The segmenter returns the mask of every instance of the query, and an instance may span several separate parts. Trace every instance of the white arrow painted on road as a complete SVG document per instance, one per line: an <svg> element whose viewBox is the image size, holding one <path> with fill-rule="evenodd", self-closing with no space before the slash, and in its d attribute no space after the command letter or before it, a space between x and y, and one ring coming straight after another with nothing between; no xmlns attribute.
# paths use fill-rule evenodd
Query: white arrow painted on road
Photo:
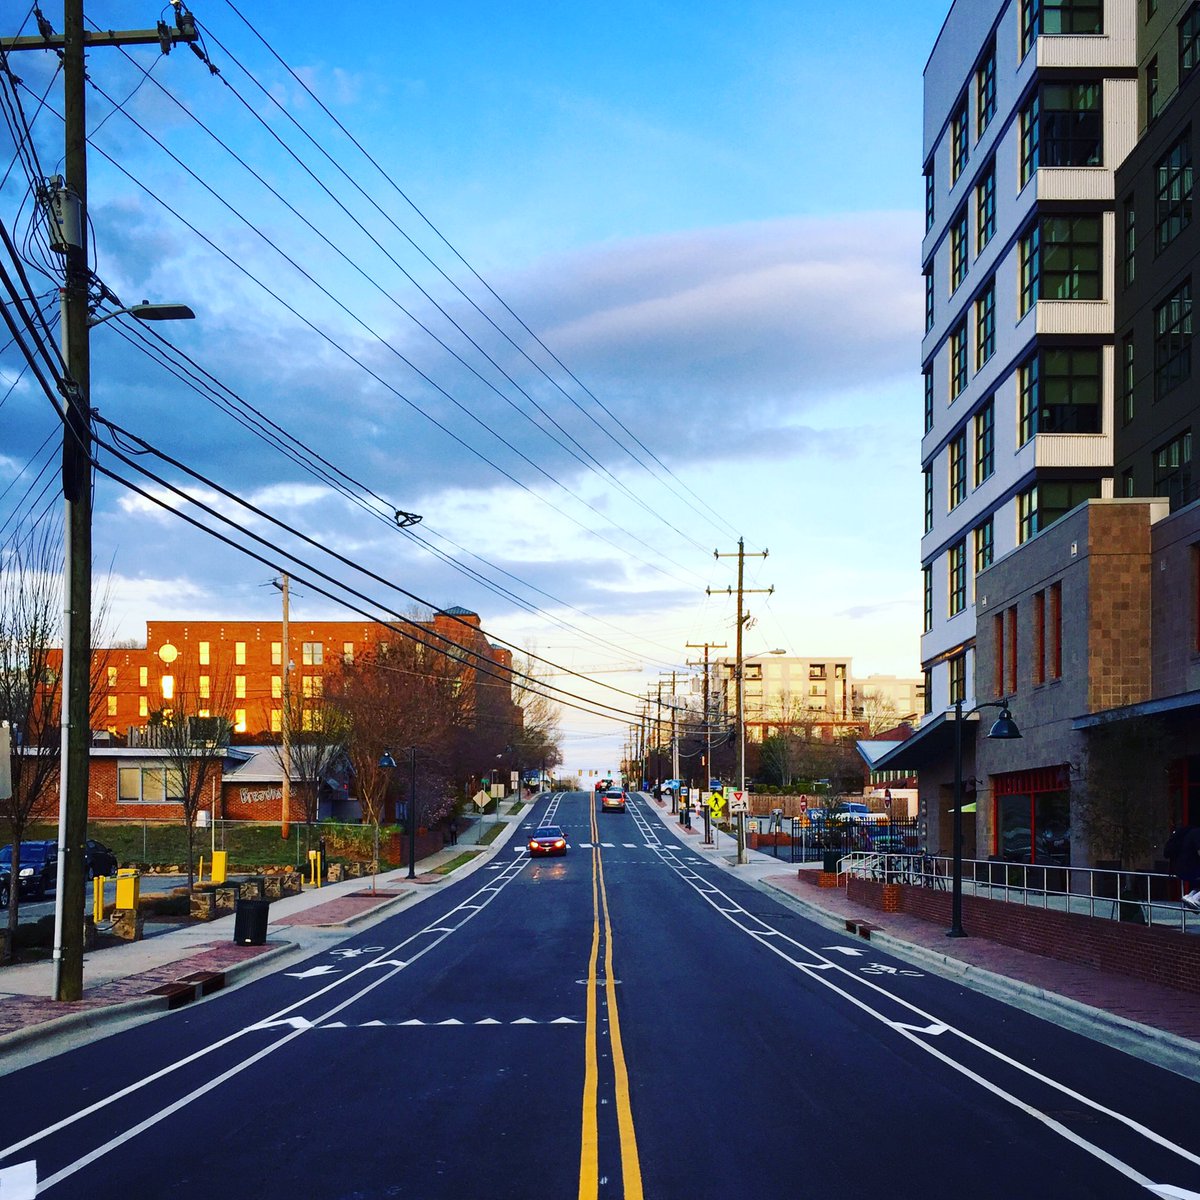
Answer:
<svg viewBox="0 0 1200 1200"><path fill-rule="evenodd" d="M1175 1200L1200 1200L1200 1193L1193 1192L1173 1185L1158 1184L1149 1186L1149 1190L1157 1195Z"/></svg>
<svg viewBox="0 0 1200 1200"><path fill-rule="evenodd" d="M828 946L823 948L824 950L835 951L850 956L865 956L868 952L855 947L841 946Z"/></svg>
<svg viewBox="0 0 1200 1200"><path fill-rule="evenodd" d="M338 969L328 964L319 965L302 972L286 973L289 977L301 979L326 975L330 973L335 973Z"/></svg>
<svg viewBox="0 0 1200 1200"><path fill-rule="evenodd" d="M899 1030L903 1030L915 1033L926 1034L932 1036L937 1036L947 1031L949 1027L939 1022L935 1022L927 1026L921 1026L903 1023L904 1022L893 1022L893 1027Z"/></svg>
<svg viewBox="0 0 1200 1200"><path fill-rule="evenodd" d="M393 966L402 968L407 966L408 962L404 960L394 959L387 960L381 960L369 965L376 966Z"/></svg>
<svg viewBox="0 0 1200 1200"><path fill-rule="evenodd" d="M263 1030L281 1026L289 1026L297 1030L303 1030L313 1028L313 1022L301 1017L292 1017L283 1019L266 1021L250 1027L253 1030Z"/></svg>

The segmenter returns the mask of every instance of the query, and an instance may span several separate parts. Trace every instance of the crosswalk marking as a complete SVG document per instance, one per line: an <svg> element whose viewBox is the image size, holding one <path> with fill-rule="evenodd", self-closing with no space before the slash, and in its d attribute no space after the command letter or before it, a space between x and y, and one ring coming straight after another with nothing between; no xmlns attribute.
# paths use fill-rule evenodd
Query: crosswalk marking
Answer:
<svg viewBox="0 0 1200 1200"><path fill-rule="evenodd" d="M583 1024L582 1019L566 1016L561 1016L551 1019L541 1019L522 1017L505 1022L489 1016L472 1022L456 1018L433 1021L425 1021L418 1018L412 1018L401 1021L385 1021L376 1019L351 1025L341 1021L334 1021L314 1026L300 1017L274 1024L291 1024L295 1028L345 1029L350 1028L393 1028L410 1027L433 1028L477 1026L539 1026L543 1025L574 1026Z"/></svg>

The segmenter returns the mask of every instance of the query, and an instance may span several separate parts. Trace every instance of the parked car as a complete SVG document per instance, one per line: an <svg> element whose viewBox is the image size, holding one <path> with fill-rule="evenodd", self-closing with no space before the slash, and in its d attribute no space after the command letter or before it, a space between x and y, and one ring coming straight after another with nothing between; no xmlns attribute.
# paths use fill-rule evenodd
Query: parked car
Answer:
<svg viewBox="0 0 1200 1200"><path fill-rule="evenodd" d="M87 839L85 843L84 858L86 879L90 880L99 876L112 877L116 875L118 870L118 862L115 853L101 843L93 839Z"/></svg>
<svg viewBox="0 0 1200 1200"><path fill-rule="evenodd" d="M0 908L6 908L9 903L11 887L10 876L6 868L0 868Z"/></svg>
<svg viewBox="0 0 1200 1200"><path fill-rule="evenodd" d="M49 890L55 890L57 879L57 844L51 840L41 841L22 841L20 851L19 882L20 894L40 898ZM13 848L11 844L0 850L0 868L11 877L12 868Z"/></svg>

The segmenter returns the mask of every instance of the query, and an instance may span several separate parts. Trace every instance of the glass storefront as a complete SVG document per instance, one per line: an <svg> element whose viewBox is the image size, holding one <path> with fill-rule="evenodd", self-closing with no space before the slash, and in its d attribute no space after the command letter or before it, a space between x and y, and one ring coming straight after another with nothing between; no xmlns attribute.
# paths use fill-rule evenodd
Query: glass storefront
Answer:
<svg viewBox="0 0 1200 1200"><path fill-rule="evenodd" d="M1071 840L1069 768L1065 766L1018 772L993 777L994 813L994 855L1014 862L1068 865L1071 860Z"/></svg>

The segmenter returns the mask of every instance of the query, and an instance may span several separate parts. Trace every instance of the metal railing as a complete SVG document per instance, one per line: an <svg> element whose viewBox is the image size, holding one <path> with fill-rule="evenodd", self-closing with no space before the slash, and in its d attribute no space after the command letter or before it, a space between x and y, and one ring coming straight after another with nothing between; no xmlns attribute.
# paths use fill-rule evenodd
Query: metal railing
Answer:
<svg viewBox="0 0 1200 1200"><path fill-rule="evenodd" d="M1200 932L1200 912L1181 901L1180 881L1173 876L1151 872L1121 871L1053 864L1028 864L994 859L983 860L963 859L963 893L1028 906L1150 926L1177 928L1184 932ZM880 881L948 889L952 880L953 860L948 856L913 853L893 854L851 850L840 859L839 870L847 874Z"/></svg>

